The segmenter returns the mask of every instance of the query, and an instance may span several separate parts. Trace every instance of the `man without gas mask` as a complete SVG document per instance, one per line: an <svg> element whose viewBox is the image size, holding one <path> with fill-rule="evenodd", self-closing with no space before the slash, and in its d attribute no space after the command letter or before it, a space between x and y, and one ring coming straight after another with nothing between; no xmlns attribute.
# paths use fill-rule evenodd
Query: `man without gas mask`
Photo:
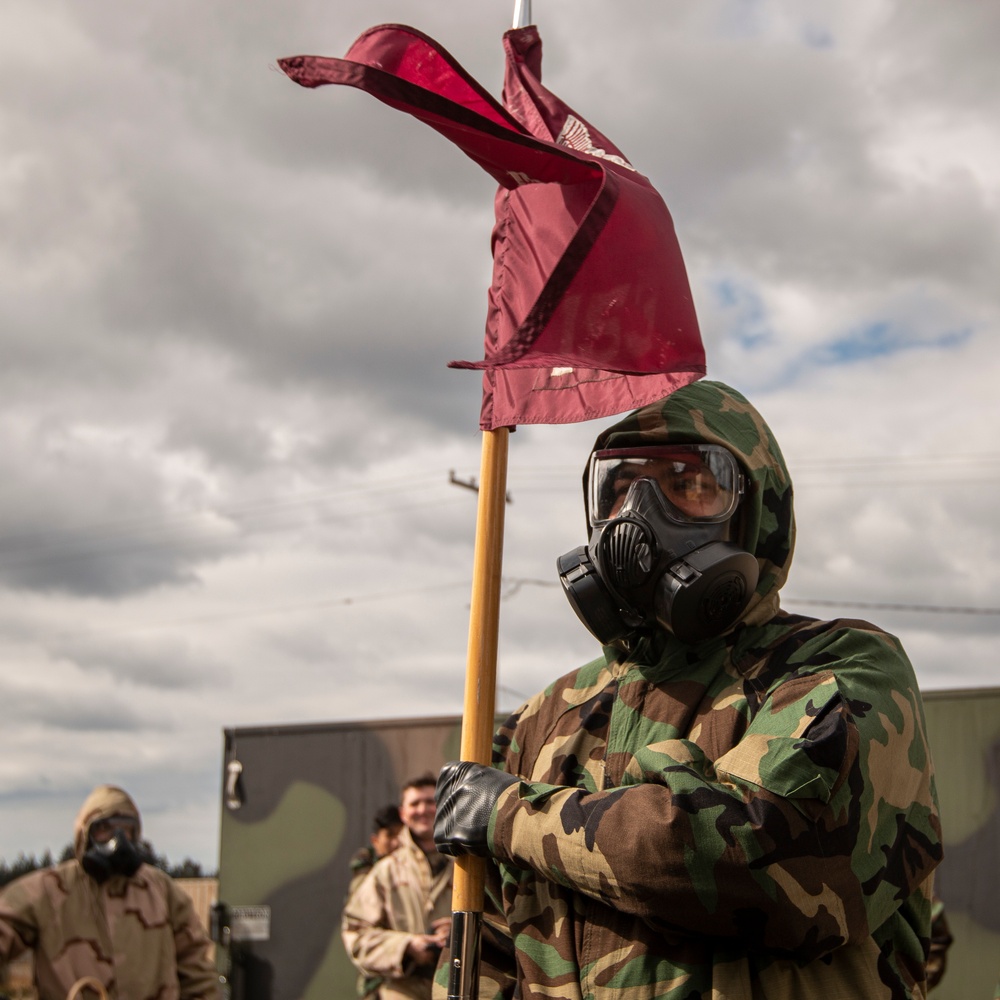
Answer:
<svg viewBox="0 0 1000 1000"><path fill-rule="evenodd" d="M430 1000L435 966L450 933L453 862L436 850L433 837L435 812L435 775L425 774L406 782L401 790L399 811L403 826L396 849L379 860L351 895L344 908L341 929L345 950L361 974L371 980L380 979L378 1000Z"/></svg>
<svg viewBox="0 0 1000 1000"><path fill-rule="evenodd" d="M141 851L141 817L131 797L120 788L103 784L94 789L81 808L74 825L74 859L23 876L0 891L0 966L27 950L34 952L35 985L40 1000L64 1000L78 981L91 976L102 984L109 997L127 998L156 997L162 1000L216 1000L220 996L217 973L208 957L210 942L189 898L164 871L144 863Z"/></svg>
<svg viewBox="0 0 1000 1000"><path fill-rule="evenodd" d="M791 482L783 458L767 425L743 396L722 384L703 381L635 412L598 437L585 477L590 539L557 563L571 606L605 647L599 659L557 680L513 714L495 736L494 768L453 762L440 773L435 841L445 853L489 856L480 997L694 1000L698 998L923 997L934 869L942 855L936 799L919 695L910 664L896 639L864 621L821 621L785 613L778 607L794 544Z"/></svg>

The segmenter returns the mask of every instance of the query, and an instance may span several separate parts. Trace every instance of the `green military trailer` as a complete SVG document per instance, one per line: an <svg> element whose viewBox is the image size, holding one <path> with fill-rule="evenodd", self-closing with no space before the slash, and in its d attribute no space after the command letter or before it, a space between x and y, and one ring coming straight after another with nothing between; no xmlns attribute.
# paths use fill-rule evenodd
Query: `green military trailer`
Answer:
<svg viewBox="0 0 1000 1000"><path fill-rule="evenodd" d="M946 916L954 941L948 953L946 972L939 986L931 994L932 1000L967 1000L974 997L991 998L1000 976L1000 688L927 692L924 697L929 742L934 760L945 844L945 858L938 871L934 889L944 904Z"/></svg>
<svg viewBox="0 0 1000 1000"><path fill-rule="evenodd" d="M356 849L367 844L372 816L382 805L397 801L402 782L458 757L460 718L440 717L380 721L234 729L225 731L219 887L213 934L219 943L218 958L233 1000L338 1000L356 995L356 973L343 950L339 932L340 914L350 876L349 859ZM954 938L944 977L932 1000L990 996L1000 974L1000 688L986 690L931 692L925 695L926 714L941 803L947 857L938 872L937 885Z"/></svg>
<svg viewBox="0 0 1000 1000"><path fill-rule="evenodd" d="M349 861L357 849L368 844L373 815L381 806L398 802L402 782L427 772L436 773L447 760L459 757L460 717L439 717L381 721L239 728L225 730L218 903L213 910L213 936L218 943L217 958L232 1000L329 1000L356 996L356 973L344 951L339 932L341 911L350 878Z"/></svg>

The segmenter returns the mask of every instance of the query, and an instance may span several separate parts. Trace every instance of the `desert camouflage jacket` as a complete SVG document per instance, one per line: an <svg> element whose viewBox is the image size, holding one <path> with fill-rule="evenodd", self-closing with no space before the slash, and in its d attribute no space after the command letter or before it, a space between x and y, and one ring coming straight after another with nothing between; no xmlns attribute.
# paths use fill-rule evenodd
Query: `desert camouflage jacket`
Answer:
<svg viewBox="0 0 1000 1000"><path fill-rule="evenodd" d="M346 902L342 919L342 935L346 951L358 969L366 975L385 977L379 992L380 1000L428 1000L431 995L432 967L422 971L413 968L406 955L406 948L413 935L429 933L433 921L451 915L452 862L435 853L435 863L441 867L436 875L427 857L404 827L399 846L394 852L379 860Z"/></svg>
<svg viewBox="0 0 1000 1000"><path fill-rule="evenodd" d="M349 861L350 880L346 894L348 899L364 880L378 859L372 846L367 846L358 849Z"/></svg>
<svg viewBox="0 0 1000 1000"><path fill-rule="evenodd" d="M779 450L763 420L741 396L719 384L699 382L631 415L599 438L596 448L691 440L724 444L736 454L752 481L739 513L742 544L759 558L760 584L742 620L723 636L690 646L663 632L626 653L609 647L598 660L558 680L515 713L496 735L495 764L524 779L503 792L491 819L490 842L497 864L490 869L481 997L516 996L523 1000L647 1000L853 998L897 1000L922 996L930 927L932 873L941 857L940 831L921 703L912 669L897 640L864 621L822 621L781 613L777 596L790 562L794 534L789 477Z"/></svg>
<svg viewBox="0 0 1000 1000"><path fill-rule="evenodd" d="M25 875L0 891L0 965L29 949L34 952L35 981L40 1000L64 1000L77 980L92 976L103 984L110 1000L217 1000L219 978L207 955L210 943L187 895L160 869L144 864L129 878L116 874L101 884L86 874L78 861L86 848L88 827L95 820L118 814L139 816L134 803L124 792L111 786L99 786L84 803L76 822L74 841L77 859Z"/></svg>

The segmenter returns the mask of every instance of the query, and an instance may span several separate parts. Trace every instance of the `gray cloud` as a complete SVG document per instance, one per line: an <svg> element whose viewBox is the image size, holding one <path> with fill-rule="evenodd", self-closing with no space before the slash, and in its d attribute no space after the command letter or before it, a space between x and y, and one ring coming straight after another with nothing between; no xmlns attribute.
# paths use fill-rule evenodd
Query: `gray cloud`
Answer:
<svg viewBox="0 0 1000 1000"><path fill-rule="evenodd" d="M102 635L55 638L50 642L53 655L72 662L88 675L109 680L118 691L133 690L142 698L148 689L189 693L228 686L232 679L231 671L217 662L211 650L192 643L179 636L143 636L141 628L131 632L127 629Z"/></svg>
<svg viewBox="0 0 1000 1000"><path fill-rule="evenodd" d="M436 133L356 91L298 89L276 69L276 58L303 52L339 56L363 29L380 22L411 23L438 39L496 96L509 8L405 1L211 9L199 4L16 0L0 45L0 344L0 585L0 671L12 759L0 778L0 857L62 841L81 799L97 781L119 780L141 800L159 850L214 863L222 727L460 711L476 499L447 476L478 477L480 378L445 362L482 356L493 181ZM967 0L941 8L924 0L878 6L633 0L612 9L596 0L547 0L535 10L544 37L546 83L614 140L663 193L678 225L713 375L746 390L772 424L796 476L801 530L788 598L994 608L999 602L996 522L988 503L995 461L999 155L995 10ZM518 430L511 440L500 659L503 708L593 655L594 645L554 583L554 558L585 540L578 477L598 423ZM900 635L927 687L992 684L996 618L802 605L803 614L851 613L883 623ZM866 486L845 460L886 459Z"/></svg>
<svg viewBox="0 0 1000 1000"><path fill-rule="evenodd" d="M73 693L11 688L3 685L3 698L5 709L13 717L30 718L36 724L75 738L87 734L94 735L139 732L157 724L141 713L137 711L122 698L94 692L89 697L78 692Z"/></svg>

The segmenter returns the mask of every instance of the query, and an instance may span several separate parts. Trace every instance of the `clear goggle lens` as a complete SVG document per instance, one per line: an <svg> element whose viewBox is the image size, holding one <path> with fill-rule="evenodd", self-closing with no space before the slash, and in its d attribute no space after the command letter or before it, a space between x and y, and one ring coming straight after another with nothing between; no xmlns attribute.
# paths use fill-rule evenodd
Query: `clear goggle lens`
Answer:
<svg viewBox="0 0 1000 1000"><path fill-rule="evenodd" d="M130 840L135 841L138 831L138 822L132 817L118 815L97 820L92 823L89 829L89 835L91 842L98 844L105 843L113 837L124 833Z"/></svg>
<svg viewBox="0 0 1000 1000"><path fill-rule="evenodd" d="M658 485L672 512L682 521L715 523L729 519L736 510L744 490L744 482L735 458L727 449L717 445L676 445L602 450L592 456L589 475L590 494L589 505L591 526L595 526L617 515L633 482L642 478L651 479Z"/></svg>

